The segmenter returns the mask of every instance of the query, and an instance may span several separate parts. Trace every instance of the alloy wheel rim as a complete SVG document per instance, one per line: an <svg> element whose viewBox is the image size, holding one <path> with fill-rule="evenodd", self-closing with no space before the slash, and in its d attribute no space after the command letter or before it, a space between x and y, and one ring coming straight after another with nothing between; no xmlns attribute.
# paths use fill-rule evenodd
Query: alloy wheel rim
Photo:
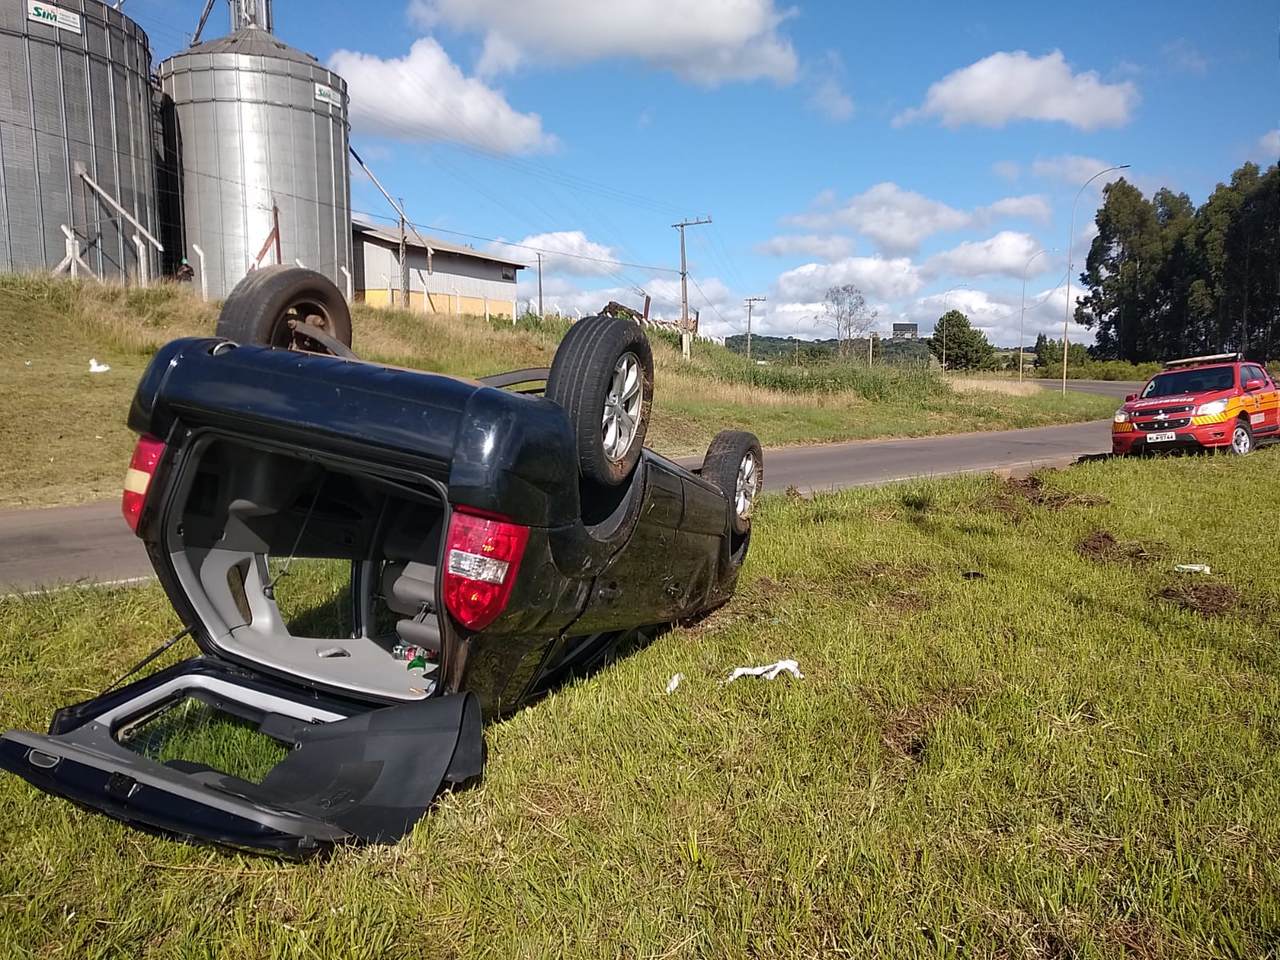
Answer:
<svg viewBox="0 0 1280 960"><path fill-rule="evenodd" d="M1238 426L1233 433L1232 444L1233 448L1237 454L1244 454L1250 451L1250 439L1248 433L1242 426Z"/></svg>
<svg viewBox="0 0 1280 960"><path fill-rule="evenodd" d="M620 357L615 365L602 415L603 451L609 460L615 462L622 460L631 448L638 431L643 400L643 380L639 361L635 354L627 352Z"/></svg>
<svg viewBox="0 0 1280 960"><path fill-rule="evenodd" d="M740 463L736 482L735 497L735 509L737 517L742 520L749 519L758 488L759 476L756 459L753 453L747 453Z"/></svg>

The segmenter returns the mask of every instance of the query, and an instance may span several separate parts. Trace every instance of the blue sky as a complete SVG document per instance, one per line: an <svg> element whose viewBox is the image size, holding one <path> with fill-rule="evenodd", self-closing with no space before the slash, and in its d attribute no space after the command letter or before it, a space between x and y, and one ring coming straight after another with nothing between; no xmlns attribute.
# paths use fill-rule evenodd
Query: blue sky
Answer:
<svg viewBox="0 0 1280 960"><path fill-rule="evenodd" d="M1082 180L1110 164L1131 163L1128 176L1150 194L1161 185L1187 192L1197 204L1245 158L1274 163L1280 153L1276 6L1264 2L1127 4L786 3L775 0L412 0L406 5L276 0L276 32L341 72L350 84L353 143L416 221L482 248L495 237L547 250L546 299L567 312L595 310L609 299L638 302L637 287L653 295L658 313L678 312L676 219L711 214L713 225L688 229L692 303L712 335L741 332L747 294L769 298L755 313L757 331L828 337L820 318L822 293L831 283L856 282L878 308L880 330L897 320L917 320L926 333L945 305L961 307L1000 344L1016 343L1023 268L1037 250L1028 281L1027 337L1061 328L1071 203ZM199 10L167 0L134 0L125 9L148 30L157 60L182 47ZM1077 265L1088 242L1098 192L1090 187L1079 203L1075 244ZM384 216L392 213L367 180L353 185L353 208ZM225 7L218 7L205 36L225 32ZM523 271L522 297L533 291L533 271ZM506 250L533 263L532 249Z"/></svg>

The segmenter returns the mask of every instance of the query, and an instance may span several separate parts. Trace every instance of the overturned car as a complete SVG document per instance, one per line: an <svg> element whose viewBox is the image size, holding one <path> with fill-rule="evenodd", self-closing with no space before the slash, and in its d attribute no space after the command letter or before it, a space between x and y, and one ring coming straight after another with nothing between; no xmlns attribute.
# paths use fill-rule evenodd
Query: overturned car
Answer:
<svg viewBox="0 0 1280 960"><path fill-rule="evenodd" d="M475 381L361 361L352 354L350 316L337 288L311 271L276 266L249 275L225 303L215 337L177 340L158 351L137 388L128 423L140 436L125 482L123 509L201 655L55 713L48 735L13 730L0 738L0 765L45 791L162 833L304 857L343 842L392 842L403 836L443 790L476 780L484 763L481 717L502 716L675 621L704 613L730 599L750 543L752 506L764 480L761 447L753 435L726 430L714 439L699 470L686 469L643 446L653 392L653 357L641 326L623 317L587 317L568 330L549 370L525 370ZM136 731L191 700L235 719L283 746L284 758L255 780L186 759L157 759L130 748ZM307 562L327 562L343 569L342 630L316 611L288 611L281 597L311 570Z"/></svg>

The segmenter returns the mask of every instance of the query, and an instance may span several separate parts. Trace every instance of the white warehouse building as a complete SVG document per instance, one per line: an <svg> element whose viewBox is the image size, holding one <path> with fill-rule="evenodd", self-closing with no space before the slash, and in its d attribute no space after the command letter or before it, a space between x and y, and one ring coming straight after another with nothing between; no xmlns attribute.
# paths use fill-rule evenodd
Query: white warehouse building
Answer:
<svg viewBox="0 0 1280 960"><path fill-rule="evenodd" d="M515 317L517 308L516 279L524 264L470 248L426 237L427 247L411 234L406 246L409 277L409 309L433 313ZM401 306L401 272L399 262L400 235L398 229L353 220L353 260L352 283L354 299L375 306Z"/></svg>

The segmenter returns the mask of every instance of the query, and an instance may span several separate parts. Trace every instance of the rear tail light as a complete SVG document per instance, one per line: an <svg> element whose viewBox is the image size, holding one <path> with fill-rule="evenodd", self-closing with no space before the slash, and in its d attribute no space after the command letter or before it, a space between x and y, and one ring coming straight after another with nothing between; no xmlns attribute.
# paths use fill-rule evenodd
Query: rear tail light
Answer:
<svg viewBox="0 0 1280 960"><path fill-rule="evenodd" d="M449 526L445 550L444 597L446 609L463 626L472 630L482 630L501 614L510 597L529 535L529 528L490 515L468 512L463 509L454 509Z"/></svg>
<svg viewBox="0 0 1280 960"><path fill-rule="evenodd" d="M124 482L122 501L123 514L131 530L137 532L141 516L152 479L165 450L165 442L146 435L140 437L135 448Z"/></svg>

